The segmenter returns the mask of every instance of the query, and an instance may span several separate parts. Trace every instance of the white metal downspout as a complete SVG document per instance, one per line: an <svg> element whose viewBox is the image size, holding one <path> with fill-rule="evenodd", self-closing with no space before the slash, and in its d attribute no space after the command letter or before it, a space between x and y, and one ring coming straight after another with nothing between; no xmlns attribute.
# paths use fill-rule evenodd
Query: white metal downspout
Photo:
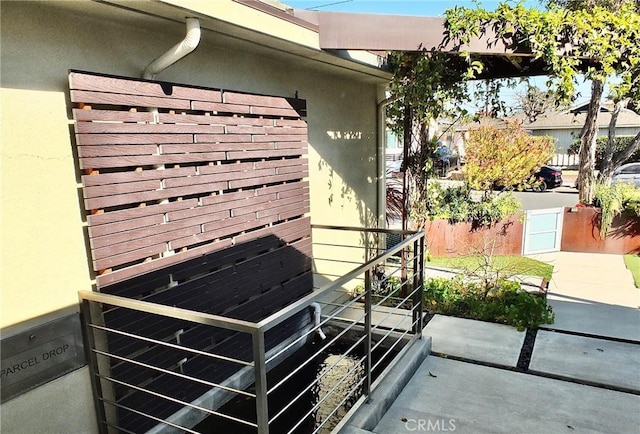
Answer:
<svg viewBox="0 0 640 434"><path fill-rule="evenodd" d="M145 69L142 77L145 79L154 79L156 75L193 51L199 44L201 36L200 24L198 18L186 18L186 37L164 54L152 61Z"/></svg>
<svg viewBox="0 0 640 434"><path fill-rule="evenodd" d="M390 97L381 101L377 106L377 125L378 129L377 138L377 202L378 228L382 229L386 227L386 158L385 160L386 150L385 138L386 136L386 107L397 99L397 97Z"/></svg>
<svg viewBox="0 0 640 434"><path fill-rule="evenodd" d="M314 328L317 328L317 332L320 337L322 340L326 339L326 335L325 335L320 327L321 319L321 307L319 303L318 302L314 302L310 304L310 307L314 309Z"/></svg>

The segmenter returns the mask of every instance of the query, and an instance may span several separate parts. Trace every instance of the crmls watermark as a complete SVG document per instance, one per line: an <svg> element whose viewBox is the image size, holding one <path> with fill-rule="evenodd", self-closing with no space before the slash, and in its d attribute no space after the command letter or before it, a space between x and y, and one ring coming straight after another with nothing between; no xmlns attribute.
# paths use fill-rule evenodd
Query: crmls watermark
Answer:
<svg viewBox="0 0 640 434"><path fill-rule="evenodd" d="M452 432L456 430L456 419L446 419L442 418L433 420L433 419L409 419L403 419L406 430L410 432Z"/></svg>

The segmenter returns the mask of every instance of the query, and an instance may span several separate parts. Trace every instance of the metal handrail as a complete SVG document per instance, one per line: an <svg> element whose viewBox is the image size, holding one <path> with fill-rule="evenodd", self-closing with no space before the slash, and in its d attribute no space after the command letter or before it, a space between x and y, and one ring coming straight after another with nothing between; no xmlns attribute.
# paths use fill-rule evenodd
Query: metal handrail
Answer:
<svg viewBox="0 0 640 434"><path fill-rule="evenodd" d="M364 264L354 269L333 282L329 283L303 298L264 319L257 324L259 328L266 331L270 329L304 309L321 295L325 292L331 290L335 287L341 287L357 276L366 272L373 264L384 261L392 257L397 253L405 249L414 242L424 237L424 233L420 232L409 232L413 235L382 254L368 261ZM363 228L357 228L333 226L324 226L312 225L312 228L363 231ZM378 229L371 229L372 232L384 232L384 230ZM404 235L408 231L397 231ZM388 231L395 234L395 231Z"/></svg>
<svg viewBox="0 0 640 434"><path fill-rule="evenodd" d="M172 428L180 427L174 421L164 420L129 407L102 395L100 380L148 393L206 414L215 415L257 428L259 434L268 434L270 424L276 420L358 346L365 342L365 355L355 359L364 364L364 377L349 387L348 393L329 414L333 415L358 389L365 397L370 393L373 381L371 374L410 333L415 339L420 337L422 326L422 298L420 288L424 266L424 233L398 230L369 229L323 225L311 225L314 229L351 231L382 234L399 234L406 238L391 248L385 250L363 246L357 248L378 253L374 258L360 262L340 260L343 264L359 264L350 271L277 312L258 322L252 322L108 294L89 291L79 291L86 331L92 335L86 338L89 345L89 359L96 400L143 416ZM251 336L253 348L253 361L247 361L107 327L92 322L90 302L152 314L247 334ZM98 349L93 331L118 334L128 338L237 364L253 371L255 394L250 392L145 363L104 350ZM191 403L131 384L100 371L97 356L132 364L161 373L178 377L229 393L242 395L255 400L256 423L241 419L196 404L197 400ZM364 281L365 290L343 303L325 302L336 308L318 324L282 344L267 356L265 342L265 333L302 311L331 292L342 292L352 281ZM315 380L295 396L290 403L276 414L269 418L267 396L285 384L305 366L353 329L364 334ZM266 377L267 365L293 350L318 329L335 320L345 320L342 329L303 363L275 384L268 386ZM414 250L411 256L404 254L404 262L377 283L387 281L402 269L403 286L408 289L411 284L414 289L400 299L387 294L376 303L372 303L372 276L374 268L404 250ZM373 310L390 300L401 306L411 300L414 306L390 326L384 322L395 313L391 310L373 320ZM297 426L310 415L336 390L338 385L334 385L304 417L297 422ZM394 338L377 361L372 361L372 352L380 347L392 334ZM364 310L362 316L354 318L340 318L344 311L355 308ZM98 413L104 427L111 426L104 409ZM381 331L380 337L374 345L371 335ZM356 367L352 367L338 384L345 380ZM400 327L408 318L412 320L407 328ZM357 325L364 325L364 332L358 331ZM196 432L181 426L185 432ZM412 279L408 279L407 271L411 271Z"/></svg>

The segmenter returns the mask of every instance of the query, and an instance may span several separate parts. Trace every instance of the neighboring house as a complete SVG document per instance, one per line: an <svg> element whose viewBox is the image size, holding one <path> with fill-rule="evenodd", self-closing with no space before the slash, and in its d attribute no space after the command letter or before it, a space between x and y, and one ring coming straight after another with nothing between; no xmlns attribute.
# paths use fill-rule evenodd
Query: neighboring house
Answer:
<svg viewBox="0 0 640 434"><path fill-rule="evenodd" d="M550 136L555 140L556 154L549 164L556 166L567 167L578 166L578 154L568 154L568 150L574 140L578 139L585 122L588 103L584 103L568 110L548 112L540 115L532 122L527 119L525 115L521 114L506 119L519 121L527 132L535 136ZM640 130L640 115L628 109L623 109L619 115L616 127L616 136L635 136ZM602 105L598 119L598 136L608 136L608 129L614 104L607 102ZM457 137L463 137L472 129L481 125L494 125L500 127L504 122L500 119L484 119L456 129Z"/></svg>
<svg viewBox="0 0 640 434"><path fill-rule="evenodd" d="M376 226L381 216L377 193L378 111L375 106L382 100L390 75L379 68L379 56L364 51L352 56L347 52L336 54L320 50L318 26L288 14L282 4L250 1L186 1L176 0L123 2L119 1L1 1L1 119L2 265L1 326L3 340L78 311L78 290L92 290L96 277L87 257L86 222L80 192L80 177L74 147L68 75L71 69L138 78L148 64L185 37L185 17L199 17L203 34L197 50L159 74L157 80L260 94L306 99L311 221L315 223L355 226ZM88 369L84 366L2 403L2 432L95 432L97 428ZM29 384L29 361L3 359L3 384L7 384L6 363L22 367L24 373L12 377Z"/></svg>
<svg viewBox="0 0 640 434"><path fill-rule="evenodd" d="M588 108L588 103L577 106L569 110L545 113L537 117L535 121L531 122L519 116L518 119L523 119L522 126L534 136L549 136L554 138L556 143L556 155L549 164L557 166L575 166L579 163L577 154L570 155L567 150L575 140L579 139L581 131L584 125ZM623 109L619 115L616 126L616 136L635 136L640 130L640 115L628 109ZM608 136L608 129L613 109L612 103L604 103L601 108L598 118L598 136Z"/></svg>

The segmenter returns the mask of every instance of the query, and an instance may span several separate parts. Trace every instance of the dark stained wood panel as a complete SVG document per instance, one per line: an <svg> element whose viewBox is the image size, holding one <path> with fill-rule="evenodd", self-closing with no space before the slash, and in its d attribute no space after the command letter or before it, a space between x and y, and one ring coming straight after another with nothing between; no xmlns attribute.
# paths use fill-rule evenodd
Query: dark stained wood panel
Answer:
<svg viewBox="0 0 640 434"><path fill-rule="evenodd" d="M163 134L167 133L171 134L188 133L207 133L211 134L218 133L224 133L225 127L221 125L187 124L164 124L142 123L135 123L129 122L125 123L99 122L78 122L76 125L76 132L80 134L122 133L145 134Z"/></svg>
<svg viewBox="0 0 640 434"><path fill-rule="evenodd" d="M221 102L221 90L209 89L192 86L186 86L165 82L142 80L133 80L128 78L86 73L84 72L72 71L69 75L69 83L72 90L76 89L115 93L130 95L164 97L168 96L181 99L210 101Z"/></svg>
<svg viewBox="0 0 640 434"><path fill-rule="evenodd" d="M117 105L133 107L152 107L169 108L187 110L192 106L189 100L170 98L155 97L99 92L76 90L71 90L71 96L73 101L86 101L86 104L109 105Z"/></svg>
<svg viewBox="0 0 640 434"><path fill-rule="evenodd" d="M305 216L308 212L308 191L307 129L297 110L303 103L286 98L72 71L69 78L79 168L85 171L82 181L93 265L98 286L102 288L136 276L137 272L145 274L209 254L239 238L247 242L253 232L265 235L264 230Z"/></svg>
<svg viewBox="0 0 640 434"><path fill-rule="evenodd" d="M97 287L101 292L250 321L260 321L307 294L313 289L307 147L307 127L297 111L304 108L304 101L73 71L69 78L78 166L82 171L83 199L88 227L88 242ZM238 371L239 366L108 331L105 341L111 353L159 368L162 372L112 358L107 373L123 383L114 385L115 401L133 411L119 409L117 424L132 433L150 430L156 422L136 414L144 411L162 420L181 409L180 405L143 392L125 383L190 402L205 394L209 387L166 373L179 372L208 381L221 382ZM109 328L182 346L251 361L252 347L249 335L122 308L103 306L104 322ZM269 349L311 322L309 312L303 312L264 335Z"/></svg>
<svg viewBox="0 0 640 434"><path fill-rule="evenodd" d="M129 145L146 144L181 143L194 143L194 136L190 134L116 134L108 132L104 134L78 134L76 140L78 146L100 145L123 144Z"/></svg>

